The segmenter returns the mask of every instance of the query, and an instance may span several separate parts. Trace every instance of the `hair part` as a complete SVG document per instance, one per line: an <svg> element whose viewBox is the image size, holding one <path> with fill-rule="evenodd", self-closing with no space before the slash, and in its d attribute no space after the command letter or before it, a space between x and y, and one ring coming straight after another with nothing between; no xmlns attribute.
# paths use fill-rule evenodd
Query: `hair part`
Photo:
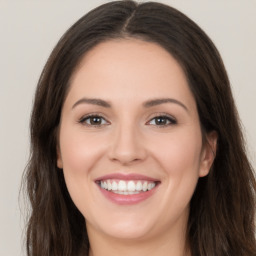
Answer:
<svg viewBox="0 0 256 256"><path fill-rule="evenodd" d="M212 42L204 32L191 20L183 14L173 8L159 3L149 2L139 4L129 1L116 1L105 4L93 10L77 21L62 37L51 54L42 72L36 91L30 126L31 134L31 155L25 176L28 194L32 209L27 230L27 255L32 256L61 255L65 256L78 255L88 255L89 243L84 218L72 201L67 190L62 171L56 167L57 157L58 132L62 108L69 89L72 76L84 55L99 43L114 39L135 38L156 43L168 51L179 63L185 72L189 86L195 98L203 134L213 131L218 132L218 144L215 161L208 176L199 180L191 202L187 234L189 250L193 256L211 256L256 255L255 228L255 199L256 183L252 168L247 158L239 119L232 95L228 78L220 55Z"/></svg>

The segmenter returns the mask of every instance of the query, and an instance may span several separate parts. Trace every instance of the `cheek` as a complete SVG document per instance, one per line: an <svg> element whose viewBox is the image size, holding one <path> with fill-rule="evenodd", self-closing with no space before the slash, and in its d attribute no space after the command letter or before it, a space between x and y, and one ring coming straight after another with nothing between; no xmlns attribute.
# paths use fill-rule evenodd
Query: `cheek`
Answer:
<svg viewBox="0 0 256 256"><path fill-rule="evenodd" d="M195 131L194 133L188 132L182 132L168 135L160 141L156 139L154 143L155 147L154 154L163 168L166 172L166 174L170 175L181 176L185 174L189 175L198 174L199 169L200 165L200 160L202 144L201 133ZM156 147L156 143L160 144ZM161 150L158 149L161 148Z"/></svg>
<svg viewBox="0 0 256 256"><path fill-rule="evenodd" d="M100 156L102 151L105 150L102 142L100 137L94 134L87 135L82 132L79 127L75 129L70 127L70 129L66 128L63 132L61 130L60 137L60 144L61 154L63 165L64 171L70 172L74 176L79 175L77 176L84 175L89 175L93 164L95 164Z"/></svg>
<svg viewBox="0 0 256 256"><path fill-rule="evenodd" d="M65 179L66 184L71 197L74 202L78 208L82 211L81 206L86 205L88 200L84 200L88 194L94 184L93 179L93 174L92 169L97 165L104 149L104 145L101 141L100 137L96 135L85 136L85 133L79 128L70 127L66 124L65 129L60 129L60 145L61 157L63 165L63 171Z"/></svg>
<svg viewBox="0 0 256 256"><path fill-rule="evenodd" d="M165 176L163 180L163 184L166 190L166 192L162 201L165 206L162 207L176 207L176 212L181 212L187 207L192 196L198 180L199 176L200 163L201 151L202 144L201 133L196 131L193 133L189 132L177 133L173 136L170 136L164 140L162 140L161 146L161 150L156 151L154 152L155 158L158 162L164 172ZM172 210L168 208L167 213Z"/></svg>
<svg viewBox="0 0 256 256"><path fill-rule="evenodd" d="M82 129L84 127L76 128L66 125L65 128L60 130L60 147L61 155L63 166L63 171L66 185L69 193L72 200L76 206L86 219L93 219L93 216L90 210L87 209L97 208L96 203L95 197L93 194L95 184L93 180L93 169L98 162L104 148L100 137L92 134L90 136L86 136Z"/></svg>

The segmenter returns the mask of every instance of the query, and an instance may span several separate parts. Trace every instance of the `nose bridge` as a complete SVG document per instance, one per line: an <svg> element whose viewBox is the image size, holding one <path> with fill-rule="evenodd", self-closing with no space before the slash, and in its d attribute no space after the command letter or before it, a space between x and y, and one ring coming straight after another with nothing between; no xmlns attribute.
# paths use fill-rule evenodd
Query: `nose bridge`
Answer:
<svg viewBox="0 0 256 256"><path fill-rule="evenodd" d="M134 123L126 119L125 121L119 123L116 127L113 132L113 138L111 142L111 147L109 152L111 160L115 160L120 162L123 164L128 164L132 162L144 159L146 154L145 148L143 146L142 139L142 135L140 131L139 126Z"/></svg>

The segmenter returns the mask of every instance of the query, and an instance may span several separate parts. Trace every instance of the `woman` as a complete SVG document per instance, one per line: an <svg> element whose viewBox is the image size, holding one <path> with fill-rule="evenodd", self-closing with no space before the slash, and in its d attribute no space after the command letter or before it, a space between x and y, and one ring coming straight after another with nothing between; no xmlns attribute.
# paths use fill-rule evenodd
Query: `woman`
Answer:
<svg viewBox="0 0 256 256"><path fill-rule="evenodd" d="M242 134L227 75L220 56L210 39L194 22L175 9L158 3L138 3L131 1L117 1L100 6L83 17L66 32L53 51L43 71L38 84L31 121L32 154L27 170L27 186L32 208L27 233L27 255L149 255L215 255L256 255L255 230L255 179L252 168L246 156Z"/></svg>

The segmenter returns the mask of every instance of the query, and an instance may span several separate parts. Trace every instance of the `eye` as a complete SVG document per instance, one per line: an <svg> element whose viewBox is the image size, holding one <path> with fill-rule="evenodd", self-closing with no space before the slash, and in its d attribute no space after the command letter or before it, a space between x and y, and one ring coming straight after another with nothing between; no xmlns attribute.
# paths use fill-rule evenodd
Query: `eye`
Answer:
<svg viewBox="0 0 256 256"><path fill-rule="evenodd" d="M165 115L160 115L162 116L157 116L153 118L148 122L147 123L148 125L163 126L167 126L177 124L177 121L172 117Z"/></svg>
<svg viewBox="0 0 256 256"><path fill-rule="evenodd" d="M106 119L101 116L97 115L90 115L88 116L82 117L79 121L79 123L86 124L84 125L91 126L101 126L109 124L109 123Z"/></svg>

